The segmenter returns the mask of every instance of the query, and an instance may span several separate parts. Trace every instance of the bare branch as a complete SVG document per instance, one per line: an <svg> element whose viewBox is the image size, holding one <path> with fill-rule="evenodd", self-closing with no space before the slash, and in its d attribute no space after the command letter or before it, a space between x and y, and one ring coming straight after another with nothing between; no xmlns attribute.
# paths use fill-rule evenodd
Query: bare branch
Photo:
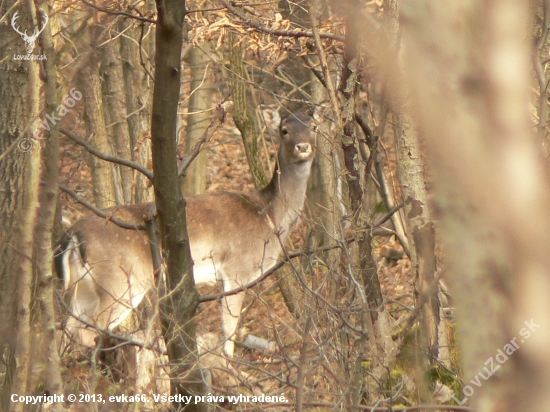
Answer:
<svg viewBox="0 0 550 412"><path fill-rule="evenodd" d="M93 8L102 12L114 15L119 15L134 19L140 21L148 23L156 24L157 22L156 20L134 15L123 11L107 9L93 4L86 0L82 0L84 4L85 4Z"/></svg>
<svg viewBox="0 0 550 412"><path fill-rule="evenodd" d="M89 209L97 215L125 229L140 230L145 230L146 228L145 223L141 224L134 224L123 221L111 216L111 215L100 209L83 199L75 192L69 188L63 185L59 185L60 190L68 194L72 197L79 203L83 205Z"/></svg>
<svg viewBox="0 0 550 412"><path fill-rule="evenodd" d="M219 299L220 298L237 294L246 290L253 288L271 275L291 260L299 256L309 255L344 247L343 244L348 244L355 241L355 237L352 237L341 243L319 248L304 250L288 254L286 252L284 258L278 262L270 269L265 272L257 279L241 287L217 294L211 295L206 295L199 297L199 303L202 303Z"/></svg>
<svg viewBox="0 0 550 412"><path fill-rule="evenodd" d="M216 131L220 125L224 122L226 113L233 104L231 101L225 101L218 106L218 108L214 118L201 137L187 154L183 157L179 166L178 167L178 176L185 176L185 172L192 162L200 152L205 143L207 143Z"/></svg>
<svg viewBox="0 0 550 412"><path fill-rule="evenodd" d="M85 148L91 153L97 157L103 160L129 167L136 170L140 172L152 181L153 179L153 173L148 169L142 165L138 163L128 160L104 154L96 149L87 142L65 128L61 127L60 130L61 132L74 141Z"/></svg>
<svg viewBox="0 0 550 412"><path fill-rule="evenodd" d="M95 330L99 333L122 342L121 344L115 346L115 347L103 349L103 351L108 350L113 350L117 349L122 346L128 345L132 345L138 347L142 349L148 349L156 352L160 354L165 355L166 351L152 345L147 344L139 341L134 340L128 337L120 335L114 333L109 330L100 328L96 324L89 322L85 319L78 316L71 310L64 300L59 291L56 290L55 292L59 302L67 312L71 316L73 317L86 326Z"/></svg>
<svg viewBox="0 0 550 412"><path fill-rule="evenodd" d="M390 209L386 215L376 222L373 226L373 228L376 227L380 226L383 224L393 216L398 210L404 206L404 202L399 203L401 204L395 206Z"/></svg>
<svg viewBox="0 0 550 412"><path fill-rule="evenodd" d="M257 30L265 33L277 36L282 36L298 38L307 37L313 39L314 35L311 31L291 30L286 30L272 29L265 26L259 22L248 17L236 7L231 4L228 0L220 0L229 11L241 19L244 24ZM342 42L344 41L344 37L342 36L330 33L319 33L320 38L324 38Z"/></svg>

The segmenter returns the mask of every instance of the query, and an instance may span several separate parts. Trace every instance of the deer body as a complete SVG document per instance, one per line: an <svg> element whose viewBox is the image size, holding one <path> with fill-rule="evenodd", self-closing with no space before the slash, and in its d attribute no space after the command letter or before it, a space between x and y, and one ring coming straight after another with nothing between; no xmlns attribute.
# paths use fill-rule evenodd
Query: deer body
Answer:
<svg viewBox="0 0 550 412"><path fill-rule="evenodd" d="M307 183L314 154L314 134L309 116L297 115L283 123L277 168L269 185L262 190L249 193L217 192L188 197L186 211L195 283L200 284L222 281L224 292L245 285L274 266L282 251L281 245L298 219L304 202ZM147 234L142 231L124 229L96 215L90 215L77 222L70 231L70 238L61 256L65 286L73 290L73 315L110 330L120 324L139 304L149 289L154 287L152 259ZM235 333L241 310L243 297L241 293L222 298L222 325L226 340L224 348L227 355L232 356L235 344L230 339ZM111 209L113 216L127 222L142 223L152 204L142 204ZM84 343L91 346L96 335L93 329L86 329L77 318L71 317L67 328Z"/></svg>

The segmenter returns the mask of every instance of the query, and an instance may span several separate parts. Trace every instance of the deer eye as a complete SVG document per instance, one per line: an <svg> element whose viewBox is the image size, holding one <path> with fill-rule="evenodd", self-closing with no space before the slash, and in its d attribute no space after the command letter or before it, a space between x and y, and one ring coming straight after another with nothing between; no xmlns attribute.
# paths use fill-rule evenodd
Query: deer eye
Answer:
<svg viewBox="0 0 550 412"><path fill-rule="evenodd" d="M312 127L312 131L315 132L317 132L318 128L317 125L313 125Z"/></svg>
<svg viewBox="0 0 550 412"><path fill-rule="evenodd" d="M287 129L285 128L284 127L281 131L282 135L284 136L288 136L289 133Z"/></svg>

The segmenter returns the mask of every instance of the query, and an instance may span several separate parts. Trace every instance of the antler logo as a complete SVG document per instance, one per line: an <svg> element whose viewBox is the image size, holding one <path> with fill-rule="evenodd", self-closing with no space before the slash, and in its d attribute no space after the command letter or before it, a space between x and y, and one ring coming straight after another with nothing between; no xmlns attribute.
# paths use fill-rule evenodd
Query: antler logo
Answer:
<svg viewBox="0 0 550 412"><path fill-rule="evenodd" d="M42 27L39 31L38 28L31 36L27 35L25 29L25 32L21 32L16 25L16 21L18 17L18 12L16 12L12 18L11 23L14 30L21 35L23 39L27 44L26 49L28 54L32 53L35 46L35 41L45 28L50 18L45 14L44 15Z"/></svg>

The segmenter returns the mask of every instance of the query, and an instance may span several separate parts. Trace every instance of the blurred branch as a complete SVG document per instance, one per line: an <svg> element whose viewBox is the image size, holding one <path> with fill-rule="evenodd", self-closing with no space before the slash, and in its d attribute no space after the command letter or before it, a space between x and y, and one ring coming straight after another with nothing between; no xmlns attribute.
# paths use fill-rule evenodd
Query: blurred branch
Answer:
<svg viewBox="0 0 550 412"><path fill-rule="evenodd" d="M395 212L396 212L404 206L404 202L401 202L400 204L393 207L388 211L388 213L374 224L373 227L377 227L382 225L383 224L393 216Z"/></svg>

